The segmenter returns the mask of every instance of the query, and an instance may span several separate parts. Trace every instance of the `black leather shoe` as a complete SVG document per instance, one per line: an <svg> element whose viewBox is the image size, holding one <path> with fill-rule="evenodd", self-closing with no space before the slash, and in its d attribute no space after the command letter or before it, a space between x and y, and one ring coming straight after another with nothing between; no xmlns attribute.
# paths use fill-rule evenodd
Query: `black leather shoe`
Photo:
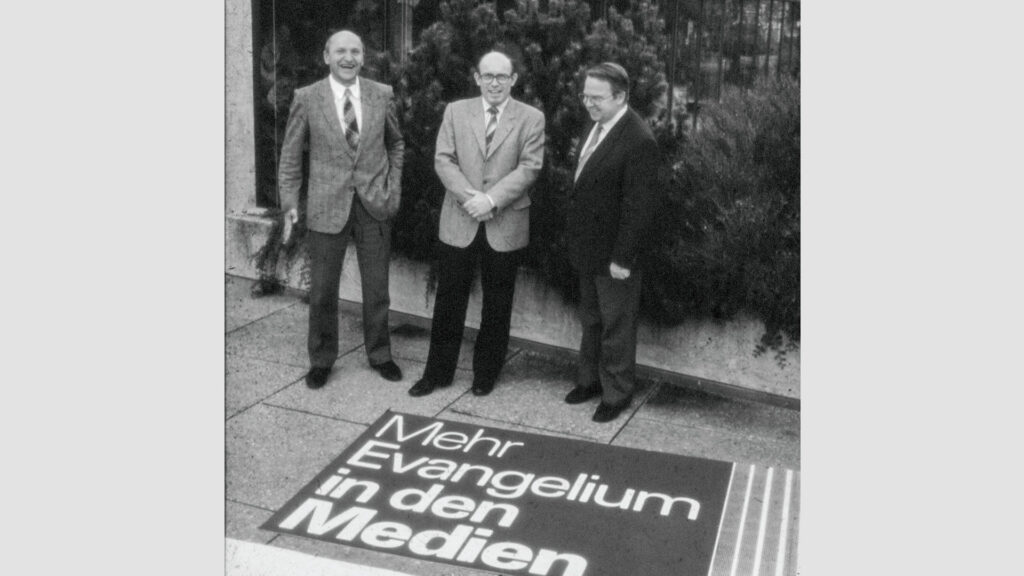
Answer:
<svg viewBox="0 0 1024 576"><path fill-rule="evenodd" d="M254 282L250 290L251 297L256 298L281 293L283 290L283 285L277 280L273 278L263 278Z"/></svg>
<svg viewBox="0 0 1024 576"><path fill-rule="evenodd" d="M599 404L592 418L594 422L602 423L611 421L618 417L630 404L630 400L629 399L617 405L608 405L603 402Z"/></svg>
<svg viewBox="0 0 1024 576"><path fill-rule="evenodd" d="M479 380L474 380L471 390L472 394L478 396L486 396L492 392L496 381L488 379L481 379Z"/></svg>
<svg viewBox="0 0 1024 576"><path fill-rule="evenodd" d="M307 388L316 389L323 387L326 383L331 370L331 367L312 367L305 377Z"/></svg>
<svg viewBox="0 0 1024 576"><path fill-rule="evenodd" d="M593 398L601 395L601 389L599 384L587 387L577 386L572 389L565 397L565 402L570 405L583 403Z"/></svg>
<svg viewBox="0 0 1024 576"><path fill-rule="evenodd" d="M380 374L385 379L391 381L400 381L403 375L401 370L392 360L381 364L371 364L371 368Z"/></svg>
<svg viewBox="0 0 1024 576"><path fill-rule="evenodd" d="M430 380L425 378L422 378L414 384L408 391L409 395L416 397L428 395L433 392L435 388L439 388L449 386L450 382L443 384L437 384Z"/></svg>

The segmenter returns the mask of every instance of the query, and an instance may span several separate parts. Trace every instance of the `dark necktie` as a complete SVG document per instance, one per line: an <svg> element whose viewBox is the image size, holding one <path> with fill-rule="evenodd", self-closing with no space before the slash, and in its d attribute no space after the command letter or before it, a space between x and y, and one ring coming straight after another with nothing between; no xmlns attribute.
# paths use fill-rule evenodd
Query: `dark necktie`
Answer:
<svg viewBox="0 0 1024 576"><path fill-rule="evenodd" d="M602 124L597 124L597 127L593 137L590 141L586 149L581 156L574 178L574 182L578 178L586 162L596 147L602 131Z"/></svg>
<svg viewBox="0 0 1024 576"><path fill-rule="evenodd" d="M356 149L358 145L359 137L359 130L350 90L346 88L344 96L345 101L343 108L343 112L345 127L345 136L351 148Z"/></svg>
<svg viewBox="0 0 1024 576"><path fill-rule="evenodd" d="M493 106L488 109L488 113L490 114L490 118L486 127L486 134L485 138L486 142L485 153L489 154L490 145L492 141L495 132L497 121L498 109Z"/></svg>

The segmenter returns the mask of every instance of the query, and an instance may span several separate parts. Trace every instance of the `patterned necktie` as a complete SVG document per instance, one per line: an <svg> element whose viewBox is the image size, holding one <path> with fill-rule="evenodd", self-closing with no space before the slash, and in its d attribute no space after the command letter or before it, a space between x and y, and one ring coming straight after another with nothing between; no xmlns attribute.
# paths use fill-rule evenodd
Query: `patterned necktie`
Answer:
<svg viewBox="0 0 1024 576"><path fill-rule="evenodd" d="M345 136L351 148L356 149L358 145L359 137L359 130L355 112L352 102L352 95L350 90L346 88L344 96L345 101L343 108L343 112L345 127Z"/></svg>
<svg viewBox="0 0 1024 576"><path fill-rule="evenodd" d="M596 130L586 149L581 156L574 178L574 182L578 178L585 164L596 147L603 128L601 124L597 124Z"/></svg>
<svg viewBox="0 0 1024 576"><path fill-rule="evenodd" d="M485 140L486 142L485 153L489 155L489 148L495 132L497 120L498 109L493 106L488 109L488 113L490 114L490 118L486 127L486 133Z"/></svg>

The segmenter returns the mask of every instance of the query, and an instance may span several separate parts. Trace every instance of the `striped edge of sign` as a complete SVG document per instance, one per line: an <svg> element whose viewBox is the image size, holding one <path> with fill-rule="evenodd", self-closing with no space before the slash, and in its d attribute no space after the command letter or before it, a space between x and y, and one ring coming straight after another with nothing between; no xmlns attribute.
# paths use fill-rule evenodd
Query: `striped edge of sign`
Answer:
<svg viewBox="0 0 1024 576"><path fill-rule="evenodd" d="M792 576L796 574L796 553L798 536L799 498L799 473L792 470L736 464L731 477L716 544L708 576Z"/></svg>

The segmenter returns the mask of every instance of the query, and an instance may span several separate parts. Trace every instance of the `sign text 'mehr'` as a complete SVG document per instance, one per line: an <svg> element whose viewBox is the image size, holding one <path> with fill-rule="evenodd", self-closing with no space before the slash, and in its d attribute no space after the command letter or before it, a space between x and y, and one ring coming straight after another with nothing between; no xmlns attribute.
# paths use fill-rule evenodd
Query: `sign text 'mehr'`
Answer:
<svg viewBox="0 0 1024 576"><path fill-rule="evenodd" d="M620 448L387 412L268 521L262 528L407 556L512 573L565 576L635 573L639 565L645 574L706 574L717 531L732 464Z"/></svg>

